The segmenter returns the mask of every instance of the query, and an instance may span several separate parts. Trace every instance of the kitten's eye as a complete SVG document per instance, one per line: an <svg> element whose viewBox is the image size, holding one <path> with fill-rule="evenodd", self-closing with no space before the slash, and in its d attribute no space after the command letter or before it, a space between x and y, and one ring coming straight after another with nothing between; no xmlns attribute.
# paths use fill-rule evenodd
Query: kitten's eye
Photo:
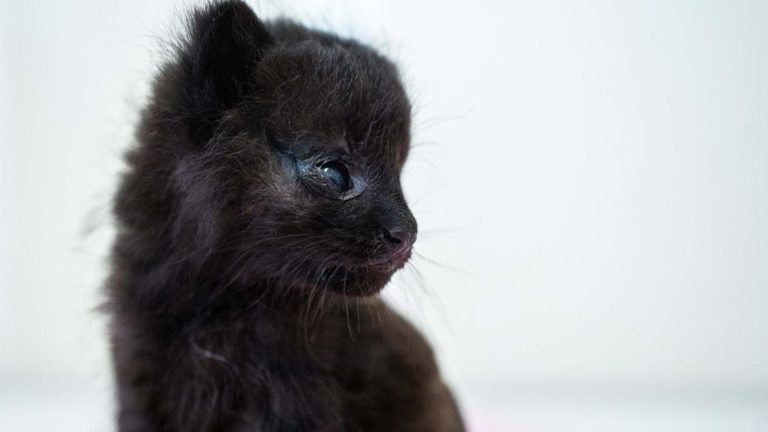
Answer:
<svg viewBox="0 0 768 432"><path fill-rule="evenodd" d="M304 184L315 193L338 200L344 201L359 196L366 187L366 183L359 169L353 164L332 156L326 157L321 157L317 161L298 161L299 170Z"/></svg>
<svg viewBox="0 0 768 432"><path fill-rule="evenodd" d="M341 162L336 160L321 162L318 166L321 173L329 182L333 184L336 190L340 193L344 193L352 189L352 183L347 166Z"/></svg>

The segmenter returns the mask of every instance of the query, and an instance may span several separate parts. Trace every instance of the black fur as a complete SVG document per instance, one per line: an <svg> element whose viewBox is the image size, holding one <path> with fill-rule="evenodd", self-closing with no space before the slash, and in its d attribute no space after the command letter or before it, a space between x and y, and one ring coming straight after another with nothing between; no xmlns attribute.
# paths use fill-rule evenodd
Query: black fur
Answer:
<svg viewBox="0 0 768 432"><path fill-rule="evenodd" d="M212 3L191 13L187 37L181 41L173 58L161 68L137 133L138 145L126 155L128 165L114 203L119 230L113 251L113 269L108 285L114 361L119 401L118 423L120 432L271 431L462 431L463 427L453 400L440 378L429 347L417 331L384 304L376 295L409 257L417 225L402 195L399 177L409 146L410 106L393 65L366 46L284 20L264 23L240 0Z"/></svg>

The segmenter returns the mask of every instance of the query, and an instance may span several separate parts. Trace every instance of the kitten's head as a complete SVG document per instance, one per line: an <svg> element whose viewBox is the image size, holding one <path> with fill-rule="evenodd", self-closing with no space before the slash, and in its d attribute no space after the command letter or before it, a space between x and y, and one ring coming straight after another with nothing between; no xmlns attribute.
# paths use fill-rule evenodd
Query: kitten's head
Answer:
<svg viewBox="0 0 768 432"><path fill-rule="evenodd" d="M224 277L268 281L276 287L298 289L308 293L320 288L351 295L368 295L378 292L409 258L417 231L416 222L404 199L399 178L409 147L410 106L394 66L368 47L286 21L264 23L241 1L217 2L193 14L188 38L180 45L178 57L163 69L140 136L153 142L152 135L173 136L171 151L172 226L173 240L186 249L205 250L207 259L220 262Z"/></svg>

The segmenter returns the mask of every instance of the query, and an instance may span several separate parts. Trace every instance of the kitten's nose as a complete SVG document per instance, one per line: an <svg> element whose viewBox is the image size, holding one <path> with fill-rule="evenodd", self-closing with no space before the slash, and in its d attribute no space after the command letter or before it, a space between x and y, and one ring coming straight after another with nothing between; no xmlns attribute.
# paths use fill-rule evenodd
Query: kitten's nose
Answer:
<svg viewBox="0 0 768 432"><path fill-rule="evenodd" d="M408 231L399 227L389 229L384 229L384 237L387 243L391 256L395 259L403 259L407 258L416 239L416 233Z"/></svg>

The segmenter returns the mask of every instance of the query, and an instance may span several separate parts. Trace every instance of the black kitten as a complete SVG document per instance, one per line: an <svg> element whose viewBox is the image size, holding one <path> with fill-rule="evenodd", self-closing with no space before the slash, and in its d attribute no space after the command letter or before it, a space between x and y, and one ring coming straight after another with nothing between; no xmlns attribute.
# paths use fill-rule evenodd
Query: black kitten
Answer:
<svg viewBox="0 0 768 432"><path fill-rule="evenodd" d="M137 134L138 146L127 154L128 166L114 204L120 230L113 251L113 270L108 286L121 432L274 431L459 431L464 429L452 398L439 375L430 349L419 333L375 296L409 257L418 229L403 197L398 177L409 147L410 106L393 65L366 46L287 21L263 22L241 1L215 2L191 14L188 35L173 58L159 73Z"/></svg>

